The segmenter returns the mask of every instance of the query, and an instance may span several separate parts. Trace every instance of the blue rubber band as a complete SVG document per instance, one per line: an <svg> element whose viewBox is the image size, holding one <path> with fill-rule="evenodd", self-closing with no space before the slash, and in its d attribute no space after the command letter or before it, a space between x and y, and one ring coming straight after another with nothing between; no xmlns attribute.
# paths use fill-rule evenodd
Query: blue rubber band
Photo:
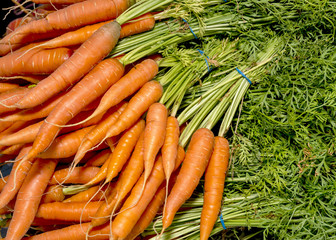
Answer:
<svg viewBox="0 0 336 240"><path fill-rule="evenodd" d="M208 70L209 73L212 69L209 64L208 60L207 59L211 60L209 58L202 50L198 49L197 49L200 54L205 56L206 58L205 59Z"/></svg>
<svg viewBox="0 0 336 240"><path fill-rule="evenodd" d="M252 84L251 80L240 70L236 67L235 69L239 72L237 73L239 73L251 84Z"/></svg>
<svg viewBox="0 0 336 240"><path fill-rule="evenodd" d="M192 34L194 35L195 39L198 39L196 35L192 29L189 24L186 20L182 18L182 19L188 26Z"/></svg>
<svg viewBox="0 0 336 240"><path fill-rule="evenodd" d="M223 217L221 212L220 217L220 219L223 229L227 230L225 229L227 229L224 223Z"/></svg>

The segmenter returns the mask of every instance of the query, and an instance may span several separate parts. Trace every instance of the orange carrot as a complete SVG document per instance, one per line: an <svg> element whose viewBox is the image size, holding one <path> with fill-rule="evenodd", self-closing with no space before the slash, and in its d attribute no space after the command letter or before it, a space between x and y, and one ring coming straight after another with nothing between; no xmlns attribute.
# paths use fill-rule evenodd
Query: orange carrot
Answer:
<svg viewBox="0 0 336 240"><path fill-rule="evenodd" d="M72 4L84 1L85 0L30 0L33 2L37 4L50 4L48 3L57 4Z"/></svg>
<svg viewBox="0 0 336 240"><path fill-rule="evenodd" d="M34 121L17 121L15 122L10 126L6 129L0 133L0 136L5 138L6 136L14 133L22 129L31 124L33 124L37 121L32 120Z"/></svg>
<svg viewBox="0 0 336 240"><path fill-rule="evenodd" d="M26 127L9 134L9 133L4 134L3 136L0 132L0 145L7 146L24 143L32 143L35 139L42 124L43 124L44 120L42 120L38 122L33 124L33 123L30 124ZM75 127L64 128L60 130L59 135L78 130L78 129L86 127L95 124L101 119L102 115L100 115L93 119L80 125L74 126ZM80 113L73 118L70 122L77 122L85 118L93 112L91 111L86 111Z"/></svg>
<svg viewBox="0 0 336 240"><path fill-rule="evenodd" d="M132 240L134 239L145 230L152 221L165 201L165 193L170 191L170 190L175 182L179 171L175 171L172 175L170 183L169 183L169 189L166 189L168 186L164 183L161 184L150 203L148 205L138 221L137 222L132 229L125 239L126 240Z"/></svg>
<svg viewBox="0 0 336 240"><path fill-rule="evenodd" d="M95 201L93 202L69 202L65 203L63 202L59 202L45 203L40 205L36 214L36 217L45 219L56 220L74 221L78 222L82 221L83 222L89 222L94 215L101 203L100 201Z"/></svg>
<svg viewBox="0 0 336 240"><path fill-rule="evenodd" d="M18 88L19 86L18 84L12 83L0 83L0 93L6 92L6 91Z"/></svg>
<svg viewBox="0 0 336 240"><path fill-rule="evenodd" d="M133 153L131 157L123 171L121 172L120 176L117 181L116 186L116 193L108 195L107 201L103 203L97 211L95 216L96 217L92 219L90 228L93 227L102 225L110 219L110 215L113 215L114 212L119 206L122 201L131 190L135 183L137 182L143 171L143 139L144 133L142 133L139 138L137 142Z"/></svg>
<svg viewBox="0 0 336 240"><path fill-rule="evenodd" d="M163 89L159 82L155 81L150 81L145 84L130 100L125 110L122 112L117 121L108 131L105 138L115 136L119 134L134 124L141 116L150 106L150 105L159 100L163 93Z"/></svg>
<svg viewBox="0 0 336 240"><path fill-rule="evenodd" d="M88 0L82 2L76 3L47 15L45 18L32 21L18 28L10 34L0 40L0 55L4 55L14 49L19 47L24 43L28 43L40 39L51 38L49 37L59 36L61 32L90 24L113 19L119 15L129 7L134 2L125 0ZM103 47L99 43L98 46Z"/></svg>
<svg viewBox="0 0 336 240"><path fill-rule="evenodd" d="M106 133L111 126L114 125L118 118L122 112L126 108L127 104L126 102L122 102L119 104L107 111L103 118L101 122L96 125L96 127L91 130L85 137L82 141L82 142L75 156L73 161L76 166L82 158L83 158L85 154L104 139Z"/></svg>
<svg viewBox="0 0 336 240"><path fill-rule="evenodd" d="M196 131L193 135L189 144L185 159L180 171L179 175L173 188L171 192L168 197L165 210L163 216L163 227L162 232L168 227L170 226L177 211L186 200L189 199L197 185L204 172L210 158L213 149L214 141L214 137L213 133L209 130L205 128L201 128Z"/></svg>
<svg viewBox="0 0 336 240"><path fill-rule="evenodd" d="M25 144L17 144L15 145L14 145L7 147L6 148L1 150L0 153L0 154L9 155L15 155L19 154L20 150L24 147Z"/></svg>
<svg viewBox="0 0 336 240"><path fill-rule="evenodd" d="M132 190L130 195L127 199L123 206L114 220L112 224L112 230L113 236L122 239L126 237L130 232L152 199L155 193L160 186L164 181L165 178L162 163L162 159L160 155L155 163L151 174L146 183L145 187L142 193L143 183L144 173L140 178L137 183ZM182 147L179 150L179 154L176 161L175 171L184 159L184 151ZM140 199L139 198L139 194L142 192Z"/></svg>
<svg viewBox="0 0 336 240"><path fill-rule="evenodd" d="M63 92L53 97L47 101L40 105L30 109L22 110L20 112L16 113L0 118L0 121L29 121L29 120L42 118L48 116L48 115L57 104L63 98L66 93L67 92Z"/></svg>
<svg viewBox="0 0 336 240"><path fill-rule="evenodd" d="M2 190L6 184L8 180L9 176L4 176L6 177L1 177L0 182L0 193Z"/></svg>
<svg viewBox="0 0 336 240"><path fill-rule="evenodd" d="M131 155L132 152L141 134L145 128L145 121L143 120L139 120L139 121L132 126L132 127L125 131L125 132L121 137L115 149L112 153L111 158L110 162L109 160L108 170L105 183L111 182L113 178L117 176L124 165Z"/></svg>
<svg viewBox="0 0 336 240"><path fill-rule="evenodd" d="M100 28L88 39L59 67L55 71L29 91L20 101L15 104L16 107L21 108L30 108L42 103L59 92L67 88L78 81L91 70L91 68L104 58L111 51L118 41L120 33L120 24L114 21L104 25Z"/></svg>
<svg viewBox="0 0 336 240"><path fill-rule="evenodd" d="M166 108L163 104L159 103L154 103L149 107L146 118L146 125L144 137L144 168L145 172L144 183L145 183L150 174L153 167L156 156L163 144L165 140L166 129L167 123L167 116L168 112Z"/></svg>
<svg viewBox="0 0 336 240"><path fill-rule="evenodd" d="M97 99L101 95L114 83L120 79L123 73L124 69L122 65L118 60L112 59L107 59L99 63L92 71L91 71L62 98L49 114L40 128L38 134L35 139L29 156L33 156L43 151L48 147L59 132L61 128L61 126L68 122L90 103Z"/></svg>
<svg viewBox="0 0 336 240"><path fill-rule="evenodd" d="M32 167L29 171L21 187L17 197L14 209L14 213L11 220L7 233L6 238L7 240L16 239L21 239L27 231L33 221L39 205L42 195L46 188L49 180L53 173L57 163L57 160L46 160L36 159Z"/></svg>
<svg viewBox="0 0 336 240"><path fill-rule="evenodd" d="M49 182L50 185L62 183L67 184L65 183L80 184L84 184L91 180L99 171L99 167L76 167L71 173L68 177L69 169L67 168L55 171L50 181Z"/></svg>
<svg viewBox="0 0 336 240"><path fill-rule="evenodd" d="M180 132L179 131L179 125L178 121L175 117L171 116L169 116L167 120L166 136L165 139L164 143L161 149L163 166L166 178L166 190L165 203L167 199L168 195L168 186L170 179L170 177L172 173L175 166L175 160L177 156L179 137ZM165 204L164 205L164 210L165 208Z"/></svg>
<svg viewBox="0 0 336 240"><path fill-rule="evenodd" d="M84 166L98 166L98 167L104 164L104 163L109 157L111 153L111 151L110 149L106 149L100 152L96 155L91 158L88 162L86 162Z"/></svg>
<svg viewBox="0 0 336 240"><path fill-rule="evenodd" d="M215 137L214 149L207 168L205 173L204 192L204 202L202 211L201 215L200 232L200 239L204 240L208 239L210 235L214 225L218 218L218 214L220 210L221 206L221 201L223 197L223 193L226 173L228 167L229 159L229 143L225 138L221 137Z"/></svg>
<svg viewBox="0 0 336 240"><path fill-rule="evenodd" d="M11 106L21 99L29 90L28 88L24 87L20 87L4 92L3 91L0 95L0 114L3 113L10 112L16 110L16 108L12 107Z"/></svg>
<svg viewBox="0 0 336 240"><path fill-rule="evenodd" d="M39 44L32 48L27 51L30 51L35 48L55 48L79 45L89 38L94 32L102 26L108 22L100 22L95 24L85 26L79 29L65 33L60 36L51 39L46 42ZM147 14L140 16L129 22L121 26L120 39L150 30L155 26L155 20L152 14L148 13ZM109 22L113 20L107 21Z"/></svg>
<svg viewBox="0 0 336 240"><path fill-rule="evenodd" d="M177 155L179 136L179 124L176 118L172 116L169 116L167 120L167 125L165 139L164 143L161 150L162 154L164 172L168 183L171 174L174 168L175 162Z"/></svg>
<svg viewBox="0 0 336 240"><path fill-rule="evenodd" d="M35 20L35 18L29 17L19 17L21 18L12 19L14 20L10 21L6 28L6 32L5 35L7 35L12 32L17 28L28 23L29 22Z"/></svg>
<svg viewBox="0 0 336 240"><path fill-rule="evenodd" d="M63 188L59 185L49 185L46 189L41 199L41 203L59 202L63 201L65 197L63 193Z"/></svg>
<svg viewBox="0 0 336 240"><path fill-rule="evenodd" d="M113 182L100 188L100 186L95 186L91 187L84 191L78 193L68 198L63 201L64 203L71 202L88 202L89 200L94 201L104 201L105 203L105 198L110 194L115 187L115 182Z"/></svg>
<svg viewBox="0 0 336 240"><path fill-rule="evenodd" d="M112 153L107 160L100 169L100 171L91 181L86 184L90 185L95 184L105 179L105 184L111 181L115 177L116 177L121 170L131 154L134 148L139 137L145 126L144 120L140 120L126 131L120 138L116 147Z"/></svg>
<svg viewBox="0 0 336 240"><path fill-rule="evenodd" d="M84 137L94 126L90 126L85 128L57 137L47 149L46 151L42 152L37 155L41 158L64 158L72 156L77 152L78 147L79 147L81 142Z"/></svg>
<svg viewBox="0 0 336 240"><path fill-rule="evenodd" d="M21 239L24 240L47 240L45 239L52 240L85 240L86 238L85 233L86 233L88 228L89 228L90 223L83 223L79 224L74 224L64 228L46 232L36 235L29 237ZM89 235L88 239L101 240L105 240L110 238L108 238L109 236L110 228L109 224L105 224L105 225L94 228L92 232L91 233L91 238Z"/></svg>
<svg viewBox="0 0 336 240"><path fill-rule="evenodd" d="M154 17L151 13L147 13L132 20L127 23L122 25L121 28L120 39L133 35L147 31L151 30L154 26L155 25L155 21Z"/></svg>
<svg viewBox="0 0 336 240"><path fill-rule="evenodd" d="M30 169L32 165L32 162L28 161L27 161L22 164L20 164L22 158L29 150L30 146L26 146L28 147L23 148L18 155L15 160L15 162L12 169L6 184L0 194L0 209L4 207L15 197L21 186L25 178L27 173Z"/></svg>
<svg viewBox="0 0 336 240"><path fill-rule="evenodd" d="M1 58L0 59L0 76L5 77L21 75L29 74L34 75L46 75L51 73L54 71L62 64L73 54L73 50L67 48L61 47L63 48L47 49L35 49L26 54L22 54L21 52L17 52L12 54L9 54Z"/></svg>
<svg viewBox="0 0 336 240"><path fill-rule="evenodd" d="M158 70L158 66L156 62L150 59L147 59L138 64L134 67L115 84L111 86L109 90L104 94L98 107L96 110L86 121L100 113L119 103L126 98L133 94L141 88L145 83L149 81L157 74Z"/></svg>

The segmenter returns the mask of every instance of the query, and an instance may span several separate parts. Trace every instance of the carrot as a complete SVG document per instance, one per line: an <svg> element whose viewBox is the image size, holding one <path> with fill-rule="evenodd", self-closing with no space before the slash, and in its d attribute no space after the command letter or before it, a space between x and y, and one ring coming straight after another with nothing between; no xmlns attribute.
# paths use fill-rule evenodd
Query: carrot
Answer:
<svg viewBox="0 0 336 240"><path fill-rule="evenodd" d="M172 116L169 116L167 120L166 134L165 137L164 143L161 150L162 154L164 172L168 183L171 174L174 168L175 162L177 155L179 136L179 124L176 118Z"/></svg>
<svg viewBox="0 0 336 240"><path fill-rule="evenodd" d="M49 185L46 189L41 199L41 203L59 202L60 202L64 200L65 196L63 193L63 188L59 185Z"/></svg>
<svg viewBox="0 0 336 240"><path fill-rule="evenodd" d="M193 135L190 141L184 162L181 168L179 175L173 188L167 199L166 206L163 216L163 225L162 232L171 225L175 214L180 207L192 194L204 172L210 158L213 149L214 141L214 137L213 133L209 130L205 128L201 128L196 131Z"/></svg>
<svg viewBox="0 0 336 240"><path fill-rule="evenodd" d="M36 217L41 218L53 220L60 220L81 222L89 222L94 215L101 203L100 201L96 201L92 202L66 202L68 203L61 202L45 203L40 205L36 214Z"/></svg>
<svg viewBox="0 0 336 240"><path fill-rule="evenodd" d="M21 52L17 52L12 54L9 54L1 58L0 59L0 76L5 77L29 74L34 75L47 75L51 73L57 69L61 65L73 54L73 50L67 48L61 47L63 48L47 49L35 49L26 54L22 54Z"/></svg>
<svg viewBox="0 0 336 240"><path fill-rule="evenodd" d="M91 71L77 84L73 87L53 109L49 114L40 128L37 136L36 137L30 154L37 154L43 151L48 147L59 132L62 125L68 122L90 103L92 102L101 95L114 83L120 79L123 73L124 69L122 65L118 60L112 59L107 59L99 63L92 71Z"/></svg>
<svg viewBox="0 0 336 240"><path fill-rule="evenodd" d="M16 132L17 131L18 131L26 127L27 126L31 125L29 124L33 124L37 121L32 120L34 121L17 121L15 122L10 126L6 129L0 133L1 138L2 137L6 137L6 136Z"/></svg>
<svg viewBox="0 0 336 240"><path fill-rule="evenodd" d="M65 33L60 36L51 39L28 50L30 51L36 48L55 48L79 45L89 38L95 31L105 24L113 20L106 22L101 22L94 24L85 26L79 29ZM120 33L120 39L150 30L155 26L155 20L152 14L148 13L141 16L128 23L122 25Z"/></svg>
<svg viewBox="0 0 336 240"><path fill-rule="evenodd" d="M127 23L122 25L121 27L120 39L133 35L147 31L152 30L155 24L155 20L154 17L151 13L147 13L134 19L135 20L130 21Z"/></svg>
<svg viewBox="0 0 336 240"><path fill-rule="evenodd" d="M49 180L52 175L57 164L57 160L46 160L36 159L32 167L28 173L22 185L18 194L14 209L14 213L11 220L7 233L6 238L7 240L14 239L21 239L29 228L34 218L38 208L42 195L46 188Z"/></svg>
<svg viewBox="0 0 336 240"><path fill-rule="evenodd" d="M20 150L24 147L25 144L17 144L15 145L14 145L7 147L6 148L1 150L0 153L0 154L9 155L15 155L19 154Z"/></svg>
<svg viewBox="0 0 336 240"><path fill-rule="evenodd" d="M116 186L116 190L115 194L108 195L107 201L103 203L97 211L95 216L96 217L92 219L90 228L101 225L108 221L110 217L119 206L122 201L130 191L141 175L143 171L143 139L144 133L142 132L137 142L134 150L131 157L123 171L121 172L120 176L117 181Z"/></svg>
<svg viewBox="0 0 336 240"><path fill-rule="evenodd" d="M144 211L141 216L132 229L125 239L126 240L132 240L134 239L144 231L153 220L160 208L164 202L166 189L164 184L161 184L161 185L158 189L153 198Z"/></svg>
<svg viewBox="0 0 336 240"><path fill-rule="evenodd" d="M15 203L16 201L16 197L10 201L6 206L0 209L0 215L7 214L9 214L13 212L14 210Z"/></svg>
<svg viewBox="0 0 336 240"><path fill-rule="evenodd" d="M26 127L9 134L7 133L4 135L0 134L0 145L7 146L24 143L32 143L35 139L42 124L43 124L44 120L42 120L38 122L33 124L32 123ZM80 125L74 126L75 127L64 128L60 130L59 135L78 130L78 129L86 127L95 124L101 119L102 115L100 115L90 121L84 123ZM86 111L80 113L73 118L70 122L76 122L87 117L93 111Z"/></svg>
<svg viewBox="0 0 336 240"><path fill-rule="evenodd" d="M6 32L5 35L7 35L12 32L17 28L28 23L29 22L34 20L36 18L30 17L21 17L19 18L13 19L13 20L9 22L6 28Z"/></svg>
<svg viewBox="0 0 336 240"><path fill-rule="evenodd" d="M87 133L95 126L90 126L85 128L57 137L48 148L46 151L42 152L37 155L41 158L64 158L69 157L75 155L80 144L86 133Z"/></svg>
<svg viewBox="0 0 336 240"><path fill-rule="evenodd" d="M168 195L168 186L170 179L170 177L172 173L175 166L175 160L177 156L179 137L180 132L179 129L179 125L178 121L175 117L171 116L169 116L167 120L167 124L165 140L163 145L161 149L163 166L166 178L166 193L164 202L166 203ZM164 210L165 208L165 203L164 205Z"/></svg>
<svg viewBox="0 0 336 240"><path fill-rule="evenodd" d="M15 162L12 169L6 184L0 194L0 209L4 207L15 197L21 186L26 176L32 165L32 162L28 161L27 161L22 164L20 164L22 158L29 150L30 146L26 146L28 147L23 148L18 155L15 160Z"/></svg>
<svg viewBox="0 0 336 240"><path fill-rule="evenodd" d="M59 92L67 88L78 81L87 73L91 70L91 68L104 58L111 51L118 41L120 32L120 24L114 21L104 25L100 28L88 39L59 67L55 71L29 91L20 101L15 104L16 107L21 108L30 108L42 103Z"/></svg>
<svg viewBox="0 0 336 240"><path fill-rule="evenodd" d="M2 191L2 190L6 184L8 180L9 176L4 176L6 177L1 177L0 182L0 191Z"/></svg>
<svg viewBox="0 0 336 240"><path fill-rule="evenodd" d="M77 165L82 158L83 158L87 151L88 151L102 141L102 140L105 136L105 134L112 125L114 125L120 115L125 109L127 105L127 103L126 102L122 102L119 104L107 111L103 118L101 122L96 125L84 138L79 148L78 149L73 161L75 163L72 165Z"/></svg>
<svg viewBox="0 0 336 240"><path fill-rule="evenodd" d="M100 188L99 186L95 186L91 187L84 191L78 193L70 197L63 201L64 203L71 202L88 202L89 200L94 201L99 201L103 200L104 201L106 197L110 194L115 187L115 183L113 182Z"/></svg>
<svg viewBox="0 0 336 240"><path fill-rule="evenodd" d="M18 88L19 86L18 84L12 83L0 83L0 93L6 92L6 91Z"/></svg>
<svg viewBox="0 0 336 240"><path fill-rule="evenodd" d="M156 156L163 144L165 140L166 129L167 123L167 116L168 112L166 108L163 104L159 103L154 103L149 107L146 118L146 126L144 136L144 172L145 170L144 185L150 174L153 167Z"/></svg>
<svg viewBox="0 0 336 240"><path fill-rule="evenodd" d="M125 132L121 137L115 149L112 153L111 158L110 162L109 160L108 170L105 183L111 182L113 178L116 177L124 165L131 155L132 152L139 138L141 133L145 128L145 121L143 120L139 120L139 121L132 126L132 127L125 131Z"/></svg>
<svg viewBox="0 0 336 240"><path fill-rule="evenodd" d="M215 139L214 149L207 168L205 173L204 192L204 202L202 211L201 215L200 232L200 239L204 240L208 239L210 235L214 225L217 220L219 211L220 211L223 194L226 172L228 167L229 159L229 142L225 138L217 136Z"/></svg>
<svg viewBox="0 0 336 240"><path fill-rule="evenodd" d="M92 185L97 184L105 179L107 174L109 163L112 159L112 153L109 157L100 168L99 172L88 182L87 181L86 185ZM70 167L70 169L76 167L72 164ZM71 173L71 170L70 171Z"/></svg>
<svg viewBox="0 0 336 240"><path fill-rule="evenodd" d="M14 111L17 109L11 106L21 99L29 90L28 88L24 87L20 87L4 92L0 93L0 114L3 113Z"/></svg>
<svg viewBox="0 0 336 240"><path fill-rule="evenodd" d="M131 194L127 199L123 206L114 220L112 224L112 230L113 236L122 239L126 237L130 232L152 199L155 193L160 186L164 181L165 178L162 163L162 159L160 155L155 163L151 174L147 181L146 185L144 190L142 191L143 185L144 173L140 178L137 183L132 190ZM179 154L176 161L175 171L184 159L184 151L182 147L179 150ZM139 194L142 193L142 194L139 200Z"/></svg>
<svg viewBox="0 0 336 240"><path fill-rule="evenodd" d="M158 72L158 66L156 62L150 59L147 59L138 64L134 67L115 84L111 86L109 90L104 94L98 107L94 113L87 119L84 121L86 121L117 104L137 91L147 82L151 80ZM81 122L77 123L80 124Z"/></svg>
<svg viewBox="0 0 336 240"><path fill-rule="evenodd" d="M103 150L96 155L94 156L86 162L84 166L99 166L103 165L106 160L108 159L111 154L111 150L110 149L106 149L104 150Z"/></svg>
<svg viewBox="0 0 336 240"><path fill-rule="evenodd" d="M0 121L27 121L46 117L53 109L59 101L63 98L66 93L64 92L53 97L47 101L40 105L30 109L22 110L16 113L0 118Z"/></svg>
<svg viewBox="0 0 336 240"><path fill-rule="evenodd" d="M134 2L125 0L88 0L82 2L76 3L64 8L49 14L43 19L32 21L18 28L13 32L0 40L0 55L5 55L13 49L20 47L22 43L26 43L42 39L58 36L67 30L76 28L90 24L113 19L119 15L129 7ZM99 43L98 46L103 47Z"/></svg>
<svg viewBox="0 0 336 240"><path fill-rule="evenodd" d="M112 153L107 160L100 169L100 171L91 181L86 184L90 185L95 184L105 179L104 185L111 181L115 177L116 177L128 159L132 152L140 135L143 130L145 126L144 120L140 120L125 132L118 141L118 143L116 147Z"/></svg>
<svg viewBox="0 0 336 240"><path fill-rule="evenodd" d="M67 183L78 184L84 184L91 180L99 171L99 167L76 167L71 173L68 177L69 169L67 168L55 171L50 181L49 182L50 185L57 184L61 182L65 184Z"/></svg>
<svg viewBox="0 0 336 240"><path fill-rule="evenodd" d="M1 134L1 133L7 129L15 123L13 122L3 122L2 124L1 122L0 129L0 136Z"/></svg>
<svg viewBox="0 0 336 240"><path fill-rule="evenodd" d="M126 108L121 114L118 119L116 123L110 128L105 137L106 138L118 135L119 134L134 124L141 116L150 106L150 105L159 100L163 93L163 89L159 82L155 81L150 81L143 86L130 100Z"/></svg>
<svg viewBox="0 0 336 240"><path fill-rule="evenodd" d="M89 223L83 223L79 224L74 224L64 228L51 231L50 231L29 237L23 238L23 240L47 240L45 239L52 240L85 240L86 238L85 233L89 227ZM88 237L88 239L100 240L103 239L108 239L110 229L109 224L105 224L105 225L95 228L91 233L92 233L92 237Z"/></svg>
<svg viewBox="0 0 336 240"><path fill-rule="evenodd" d="M48 3L57 4L72 4L84 1L85 0L30 0L33 2L37 4L50 4Z"/></svg>
<svg viewBox="0 0 336 240"><path fill-rule="evenodd" d="M168 187L165 183L162 183L156 192L153 198L146 208L145 210L139 219L125 239L126 240L132 240L134 239L145 230L152 221L165 201L165 193L170 191L170 190L175 182L178 174L178 170L177 172L176 170L172 176L170 183L169 183L169 189L165 189Z"/></svg>

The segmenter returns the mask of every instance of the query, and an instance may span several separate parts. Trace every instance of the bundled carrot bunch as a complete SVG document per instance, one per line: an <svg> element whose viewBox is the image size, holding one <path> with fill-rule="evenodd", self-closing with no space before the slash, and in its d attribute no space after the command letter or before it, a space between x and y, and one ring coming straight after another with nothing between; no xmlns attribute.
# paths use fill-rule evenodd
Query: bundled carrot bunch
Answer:
<svg viewBox="0 0 336 240"><path fill-rule="evenodd" d="M186 151L179 145L180 125L174 115L169 117L169 110L159 101L163 94L163 86L157 81L153 80L159 69L157 61L161 58L156 56L144 58L131 65L124 66L119 60L108 56L120 38L152 29L155 23L153 15L147 13L173 1L142 1L138 3L122 0L87 0L76 3L60 2L60 9L27 21L22 19L19 26L13 28L0 42L0 76L4 81L0 83L1 90L0 97L0 147L2 164L14 158L12 172L1 181L0 205L1 214L11 213L6 239L22 239L32 227L45 232L41 234L32 233L27 239L134 239L148 226L163 204L163 231L170 225L178 209L190 197L206 169L205 204L201 228L201 239L207 239L215 223L220 208L229 153L228 141L222 137L215 138L210 129L202 128L195 132ZM73 196L68 197L70 189Z"/></svg>

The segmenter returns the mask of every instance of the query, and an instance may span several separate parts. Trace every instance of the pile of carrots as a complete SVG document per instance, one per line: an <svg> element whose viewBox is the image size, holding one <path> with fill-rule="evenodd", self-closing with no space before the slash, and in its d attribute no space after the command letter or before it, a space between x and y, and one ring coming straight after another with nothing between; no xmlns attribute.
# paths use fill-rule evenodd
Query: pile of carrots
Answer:
<svg viewBox="0 0 336 240"><path fill-rule="evenodd" d="M150 12L142 15L130 23L120 25L115 19L133 4L125 0L92 0L63 2L59 10L49 12L44 17L23 21L0 40L0 74L2 81L0 85L0 163L14 162L12 172L0 181L0 214L12 213L5 239L134 239L144 231L162 207L163 221L163 231L169 227L177 211L192 194L205 172L204 207L201 218L201 239L208 239L219 214L229 156L229 143L224 137L215 137L211 130L204 128L195 131L186 150L179 146L180 127L176 118L169 115L169 109L159 102L164 90L158 81L153 80L159 69L156 56L146 58L131 66L125 66L117 59L107 57L120 38L150 30L156 24ZM77 184L82 191L69 197L64 195L63 186ZM31 226L44 232L25 237Z"/></svg>

